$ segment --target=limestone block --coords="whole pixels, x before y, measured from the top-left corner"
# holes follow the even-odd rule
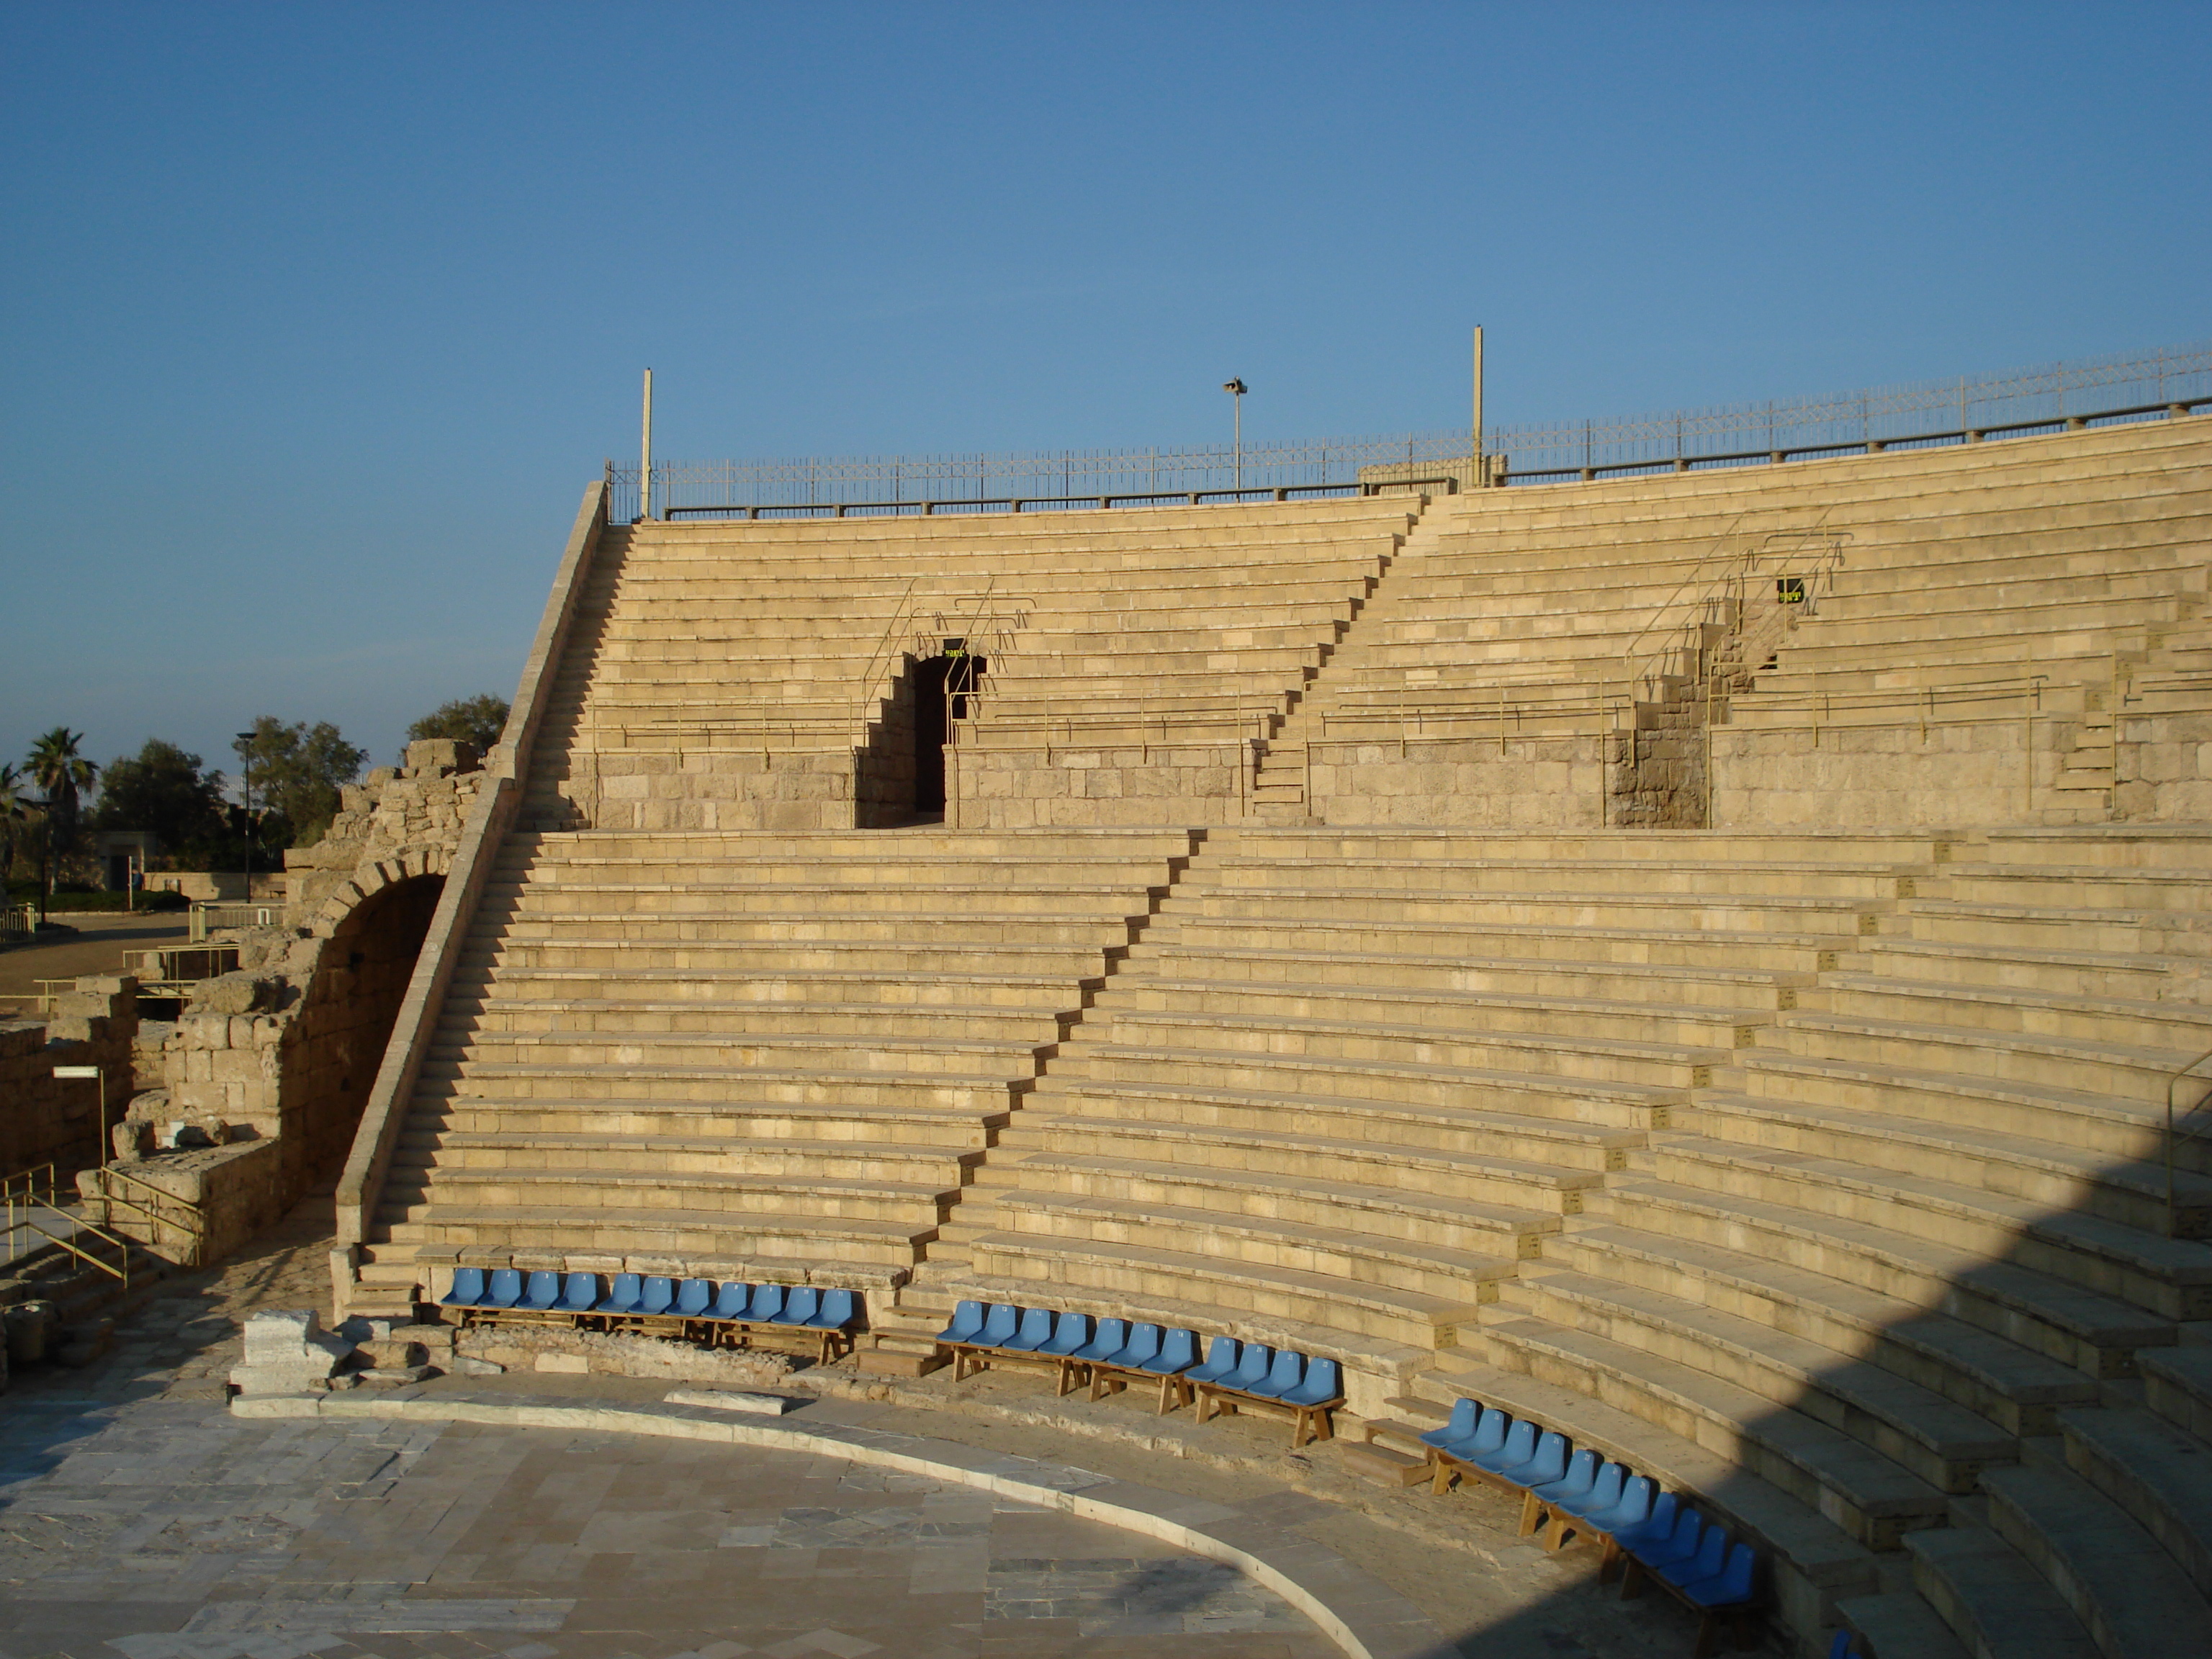
[[[350,1356],[351,1347],[343,1339],[323,1330],[313,1310],[258,1311],[246,1322],[244,1362],[230,1372],[230,1382],[246,1395],[294,1393],[326,1389],[339,1365]]]

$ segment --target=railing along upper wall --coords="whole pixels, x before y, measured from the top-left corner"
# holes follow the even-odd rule
[[[732,514],[765,518],[919,514],[927,510],[1017,512],[1025,504],[1125,506],[1339,495],[1443,483],[1476,483],[1468,430],[1462,428],[1290,442],[714,462],[655,462],[653,494],[657,513],[702,517]],[[1788,400],[1723,405],[1621,418],[1486,427],[1481,453],[1492,462],[1486,482],[1514,483],[1733,465],[1869,448],[1909,448],[2004,433],[2123,419],[2212,402],[2212,341],[1997,373],[1895,385]],[[629,522],[637,517],[639,470],[608,464],[611,521]]]

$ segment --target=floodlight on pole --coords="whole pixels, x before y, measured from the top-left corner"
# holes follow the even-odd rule
[[[1223,389],[1232,395],[1234,411],[1233,488],[1241,497],[1241,401],[1248,388],[1239,377],[1223,384]]]
[[[644,370],[641,416],[639,519],[647,520],[652,519],[653,371],[648,368]]]

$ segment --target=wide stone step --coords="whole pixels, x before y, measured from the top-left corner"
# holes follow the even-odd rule
[[[1048,1305],[1074,1305],[1054,1301],[1064,1287],[1148,1301],[1167,1299],[1212,1310],[1211,1328],[1233,1331],[1267,1321],[1285,1321],[1341,1334],[1339,1340],[1377,1340],[1414,1352],[1424,1364],[1437,1345],[1474,1317],[1475,1305],[1489,1281],[1468,1284],[1463,1295],[1448,1298],[1228,1256],[1103,1239],[995,1230],[977,1236],[971,1243],[975,1273],[1018,1282]]]
[[[1005,1089],[961,1091],[945,1102],[929,1097],[941,1091],[868,1091],[850,1085],[821,1091],[821,1097],[738,1102],[714,1093],[694,1098],[650,1099],[635,1093],[611,1093],[605,1097],[419,1096],[409,1115],[403,1134],[569,1135],[610,1139],[725,1139],[731,1143],[801,1141],[822,1144],[826,1152],[848,1145],[867,1149],[884,1143],[957,1155],[984,1147],[1011,1115],[1011,1099]]]
[[[1492,1066],[1370,1060],[1352,1065],[1336,1058],[1289,1055],[1200,1054],[1187,1048],[1099,1043],[1086,1036],[1071,1043],[1052,1064],[1052,1079],[1115,1085],[1200,1085],[1210,1092],[1296,1095],[1305,1092],[1443,1109],[1473,1097],[1498,1109],[1547,1115],[1539,1101],[1589,1097],[1639,1108],[1647,1115],[1670,1109],[1710,1079],[1710,1068],[1695,1064],[1628,1068],[1658,1072],[1658,1080],[1613,1076],[1601,1061],[1581,1065],[1539,1042],[1492,1044]],[[1524,1062],[1528,1071],[1505,1070],[1510,1064]]]
[[[1799,1335],[1672,1295],[1568,1269],[1528,1268],[1502,1293],[1502,1303],[1568,1328],[1587,1332],[1713,1376],[1836,1429],[1947,1492],[1970,1492],[1984,1466],[2016,1460],[2020,1443],[1981,1416],[1872,1363]]]
[[[426,1221],[381,1224],[391,1243],[623,1257],[661,1257],[687,1273],[696,1271],[684,1263],[714,1262],[714,1278],[741,1278],[757,1270],[763,1279],[781,1279],[816,1264],[910,1268],[934,1227],[813,1214],[750,1215],[741,1210],[690,1212],[664,1207],[599,1208],[585,1214],[565,1204],[539,1208],[453,1208]]]
[[[1991,1471],[1986,1480],[1992,1527],[2053,1585],[2108,1659],[2212,1659],[2212,1607],[2179,1566],[2128,1513],[2046,1452],[2021,1468]]]
[[[1162,864],[1179,861],[1140,854],[1109,856],[1107,850],[1088,854],[1074,850],[1048,860],[1001,852],[907,854],[892,844],[866,855],[761,851],[721,860],[692,854],[534,856],[499,862],[495,885],[536,890],[687,886],[704,882],[718,889],[822,884],[838,888],[865,887],[1018,885],[1030,887],[1144,890],[1161,879]]]
[[[1842,1018],[1913,1026],[1944,1025],[1990,1033],[2048,1038],[2123,1048],[2169,1046],[2195,1054],[2212,1046],[2212,1006],[2140,997],[2109,997],[2028,988],[1897,978],[1880,970],[1869,973],[1839,972],[1823,978],[1818,994],[1801,998],[1801,1006]],[[1891,967],[1887,949],[1870,954],[1884,970]]]
[[[2212,1346],[2206,1345],[2200,1332],[2194,1341],[2146,1357],[2142,1368],[2148,1407],[2208,1444],[2212,1444]]]
[[[1957,1525],[1911,1534],[1905,1542],[1912,1555],[1914,1587],[1935,1607],[1975,1659],[2101,1659],[2096,1643],[2052,1587],[2009,1544],[1981,1526]]]
[[[456,972],[446,1006],[448,1015],[491,1006],[606,1003],[619,1006],[641,997],[711,1012],[764,1006],[808,1008],[948,1011],[955,1018],[969,1011],[1065,1013],[1103,983],[1103,975],[1071,973],[1053,975],[886,969],[847,972],[751,965],[750,971],[625,968],[611,962],[605,969],[465,966]]]
[[[1494,1364],[1584,1393],[1728,1457],[1835,1521],[1856,1540],[1875,1549],[1894,1548],[1905,1532],[1941,1523],[1947,1506],[1942,1492],[1851,1437],[1723,1379],[1605,1338],[1501,1308],[1462,1340]]]
[[[468,1042],[484,1050],[509,1039],[518,1043],[560,1042],[569,1037],[602,1040],[602,1047],[623,1046],[628,1038],[706,1037],[733,1042],[742,1038],[866,1036],[889,1049],[957,1029],[968,1042],[1048,1046],[1060,1041],[1063,1011],[949,1006],[921,1007],[852,1002],[813,1003],[773,1001],[630,1001],[605,999],[529,1000],[502,996],[457,1006],[450,1000],[436,1029],[441,1043]]]
[[[1600,895],[1566,890],[1505,894],[1395,892],[1382,890],[1251,889],[1235,890],[1181,890],[1161,905],[1164,917],[1270,922],[1361,921],[1370,924],[1439,924],[1489,933],[1497,927],[1548,927],[1563,932],[1587,925],[1650,930],[1816,933],[1840,942],[1877,931],[1877,909],[1850,901],[1753,894],[1735,902],[1723,896],[1644,894]]]
[[[953,918],[939,912],[766,913],[747,915],[642,915],[617,910],[511,918],[495,912],[480,918],[471,930],[471,945],[505,954],[514,950],[620,942],[641,951],[641,959],[656,966],[678,965],[681,948],[820,945],[887,945],[910,940],[925,951],[956,927],[962,942],[1034,950],[1076,946],[1095,951],[1127,945],[1135,914],[1092,918],[1015,913]]]
[[[1771,1101],[1716,1091],[1700,1095],[1696,1109],[1674,1115],[1675,1127],[1722,1141],[1808,1153],[1874,1168],[1908,1171],[2063,1207],[2073,1207],[2127,1226],[2162,1231],[2166,1220],[2166,1170],[2150,1160],[2117,1165],[2108,1153],[1945,1121]],[[2202,1238],[2212,1226],[2212,1178],[2182,1170],[2174,1176],[2181,1235]]]
[[[2212,1596],[2212,1445],[2145,1409],[2118,1407],[2067,1411],[2059,1418],[2067,1466],[2154,1537],[2159,1549],[2178,1565],[2200,1595]]]
[[[2175,1048],[2088,1040],[1800,1011],[1777,1028],[1771,1043],[1810,1058],[1875,1065],[1978,1079],[2038,1083],[2162,1106],[2167,1082],[2203,1050],[2200,1044]]]
[[[1087,1243],[1138,1244],[1231,1264],[1238,1269],[1290,1270],[1313,1279],[1344,1282],[1364,1293],[1413,1293],[1451,1304],[1473,1304],[1484,1286],[1514,1273],[1514,1258],[1426,1241],[1396,1238],[1322,1222],[1138,1200],[1119,1194],[1057,1190],[1026,1184],[994,1193],[992,1232]]]
[[[443,1164],[426,1171],[419,1194],[388,1189],[379,1212],[389,1221],[439,1222],[481,1210],[574,1208],[582,1212],[672,1210],[700,1215],[728,1211],[773,1225],[772,1218],[818,1218],[844,1223],[880,1223],[901,1237],[939,1224],[956,1189],[867,1177],[807,1175],[789,1178],[724,1170],[451,1168]]]
[[[404,1128],[393,1155],[392,1179],[428,1180],[431,1173],[496,1170],[635,1174],[726,1175],[745,1177],[889,1182],[939,1196],[957,1192],[982,1154],[980,1150],[851,1139],[780,1139],[749,1135],[593,1134],[580,1133],[418,1129]]]
[[[1916,939],[2016,950],[2091,951],[2129,957],[2154,957],[2170,954],[2194,957],[2212,954],[2212,945],[2186,915],[2160,911],[2057,908],[1923,898],[1912,901],[1898,931]]]
[[[1052,882],[1024,883],[1011,879],[969,884],[915,881],[895,886],[828,882],[617,884],[568,882],[488,887],[480,915],[503,915],[518,920],[625,912],[646,918],[734,917],[782,914],[846,915],[872,915],[961,916],[1038,914],[1073,918],[1122,918],[1147,913],[1146,890],[1117,885],[1085,887]]]
[[[2092,1216],[2050,1211],[2046,1206],[1909,1172],[1880,1170],[1808,1154],[1734,1145],[1690,1135],[1674,1135],[1656,1145],[1648,1156],[1654,1173],[1668,1181],[1717,1187],[1974,1253],[1989,1261],[2003,1259],[2102,1296],[2130,1303],[2166,1321],[2212,1316],[2212,1247],[2195,1241],[2166,1239]]]
[[[1559,1228],[1558,1215],[1531,1207],[1511,1207],[1425,1188],[1286,1173],[1228,1162],[1160,1162],[1140,1155],[1164,1156],[1188,1145],[1188,1139],[1139,1140],[1119,1155],[1093,1151],[1026,1150],[1036,1139],[1054,1140],[1027,1122],[1003,1140],[971,1195],[1054,1191],[1140,1207],[1158,1204],[1184,1210],[1263,1217],[1382,1239],[1428,1243],[1492,1257],[1533,1258],[1542,1236]]]
[[[1796,1006],[1800,988],[1814,981],[1810,972],[1764,971],[1605,963],[1580,963],[1506,957],[1472,958],[1455,954],[1311,950],[1306,951],[1208,945],[1200,930],[1187,930],[1173,942],[1164,927],[1133,945],[1115,984],[1125,994],[1134,994],[1161,980],[1200,981],[1215,988],[1250,987],[1277,995],[1345,991],[1374,1000],[1404,994],[1586,1000],[1723,1010],[1751,1019]]]
[[[1572,1188],[1595,1186],[1601,1171],[1626,1167],[1627,1153],[1647,1139],[1641,1127],[1606,1126],[1564,1111],[1551,1116],[1520,1115],[1494,1099],[1480,1107],[1429,1106],[1359,1097],[1206,1088],[1202,1083],[1099,1084],[1050,1074],[1029,1095],[1023,1133],[1065,1145],[1071,1137],[1191,1138],[1188,1156],[1236,1159],[1264,1157],[1278,1146],[1303,1166],[1311,1154],[1360,1164],[1387,1159],[1407,1182],[1465,1181],[1493,1164],[1517,1182]]]
[[[1571,963],[1809,975],[1836,965],[1842,953],[1859,948],[1864,940],[1831,934],[1784,934],[1696,928],[1626,927],[1597,921],[1565,929],[1533,924],[1381,923],[1361,920],[1307,918],[1297,921],[1162,915],[1144,934],[1146,945],[1206,957],[1231,950],[1296,952],[1302,947],[1382,957],[1436,957],[1462,945],[1470,956],[1498,962],[1521,959],[1553,965]]]
[[[1771,1020],[1754,1012],[1671,1006],[1658,995],[1645,1000],[1465,991],[1412,994],[1397,988],[1328,990],[1244,983],[1229,984],[1193,975],[1179,962],[1120,975],[1094,1018],[1117,1022],[1125,1011],[1133,1015],[1209,1016],[1224,1033],[1258,1030],[1277,1031],[1286,1042],[1310,1033],[1339,1033],[1354,1042],[1372,1034],[1401,1041],[1428,1042],[1439,1032],[1468,1029],[1571,1032],[1571,1042],[1597,1036],[1707,1051],[1749,1047],[1753,1031]]]
[[[550,1068],[599,1069],[624,1067],[666,1073],[699,1066],[716,1073],[787,1069],[818,1070],[826,1073],[1027,1078],[1053,1044],[1010,1040],[905,1037],[883,1046],[854,1036],[799,1031],[778,1033],[629,1033],[598,1040],[579,1034],[477,1033],[463,1042],[434,1039],[421,1073],[425,1079],[488,1079]]]
[[[1370,892],[1496,896],[1508,893],[1626,895],[1640,899],[1679,896],[1746,900],[1757,896],[1882,902],[1911,896],[1931,872],[1888,862],[1821,862],[1774,857],[1747,864],[1713,858],[1684,847],[1678,858],[1661,863],[1648,858],[1580,857],[1569,863],[1549,858],[1424,856],[1345,858],[1292,857],[1254,848],[1224,863],[1210,860],[1186,891],[1218,894],[1262,891]]]
[[[1540,1242],[1543,1261],[1611,1280],[1650,1288],[1823,1346],[1901,1376],[1992,1422],[2012,1435],[2056,1433],[2059,1408],[2095,1401],[2098,1384],[2080,1371],[1972,1324],[1910,1301],[1747,1250],[1638,1230],[1585,1216]]]
[[[1111,991],[1082,1026],[1080,1048],[1072,1045],[1064,1065],[1073,1075],[1103,1075],[1098,1068],[1122,1053],[1161,1050],[1179,1054],[1190,1067],[1243,1074],[1254,1066],[1301,1065],[1311,1071],[1497,1070],[1684,1090],[1704,1085],[1729,1051],[1721,1048],[1601,1034],[1498,1027],[1359,1024],[1174,1012],[1155,1012],[1113,1006]],[[1366,1089],[1337,1088],[1334,1092],[1371,1092]]]
[[[2136,1349],[2168,1346],[2174,1340],[2172,1325],[2124,1303],[1973,1249],[1902,1233],[1887,1226],[1731,1188],[1617,1176],[1602,1194],[1602,1214],[1640,1231],[1764,1254],[1777,1261],[1851,1283],[1978,1327],[2093,1377],[2127,1376]]]
[[[848,1110],[883,1109],[971,1113],[981,1117],[1006,1113],[1017,1092],[1009,1079],[922,1073],[866,1073],[767,1066],[517,1065],[480,1066],[469,1078],[425,1075],[416,1091],[417,1109],[493,1097],[529,1110],[538,1103],[586,1101],[658,1113],[690,1103],[741,1112],[833,1105]]]
[[[633,972],[640,983],[687,980],[724,986],[764,982],[799,975],[887,984],[914,978],[956,988],[963,981],[1096,987],[1103,959],[1097,945],[1030,946],[945,939],[932,944],[894,939],[641,945],[617,938],[533,944],[509,942],[498,949],[468,946],[460,957],[455,981],[465,990],[532,978],[572,979],[580,985],[628,982]]]

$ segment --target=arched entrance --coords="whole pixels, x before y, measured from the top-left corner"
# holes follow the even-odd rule
[[[301,1014],[286,1067],[286,1136],[298,1141],[293,1169],[308,1188],[319,1188],[333,1182],[343,1168],[444,884],[443,875],[429,874],[400,879],[368,896],[340,921],[326,945]]]

